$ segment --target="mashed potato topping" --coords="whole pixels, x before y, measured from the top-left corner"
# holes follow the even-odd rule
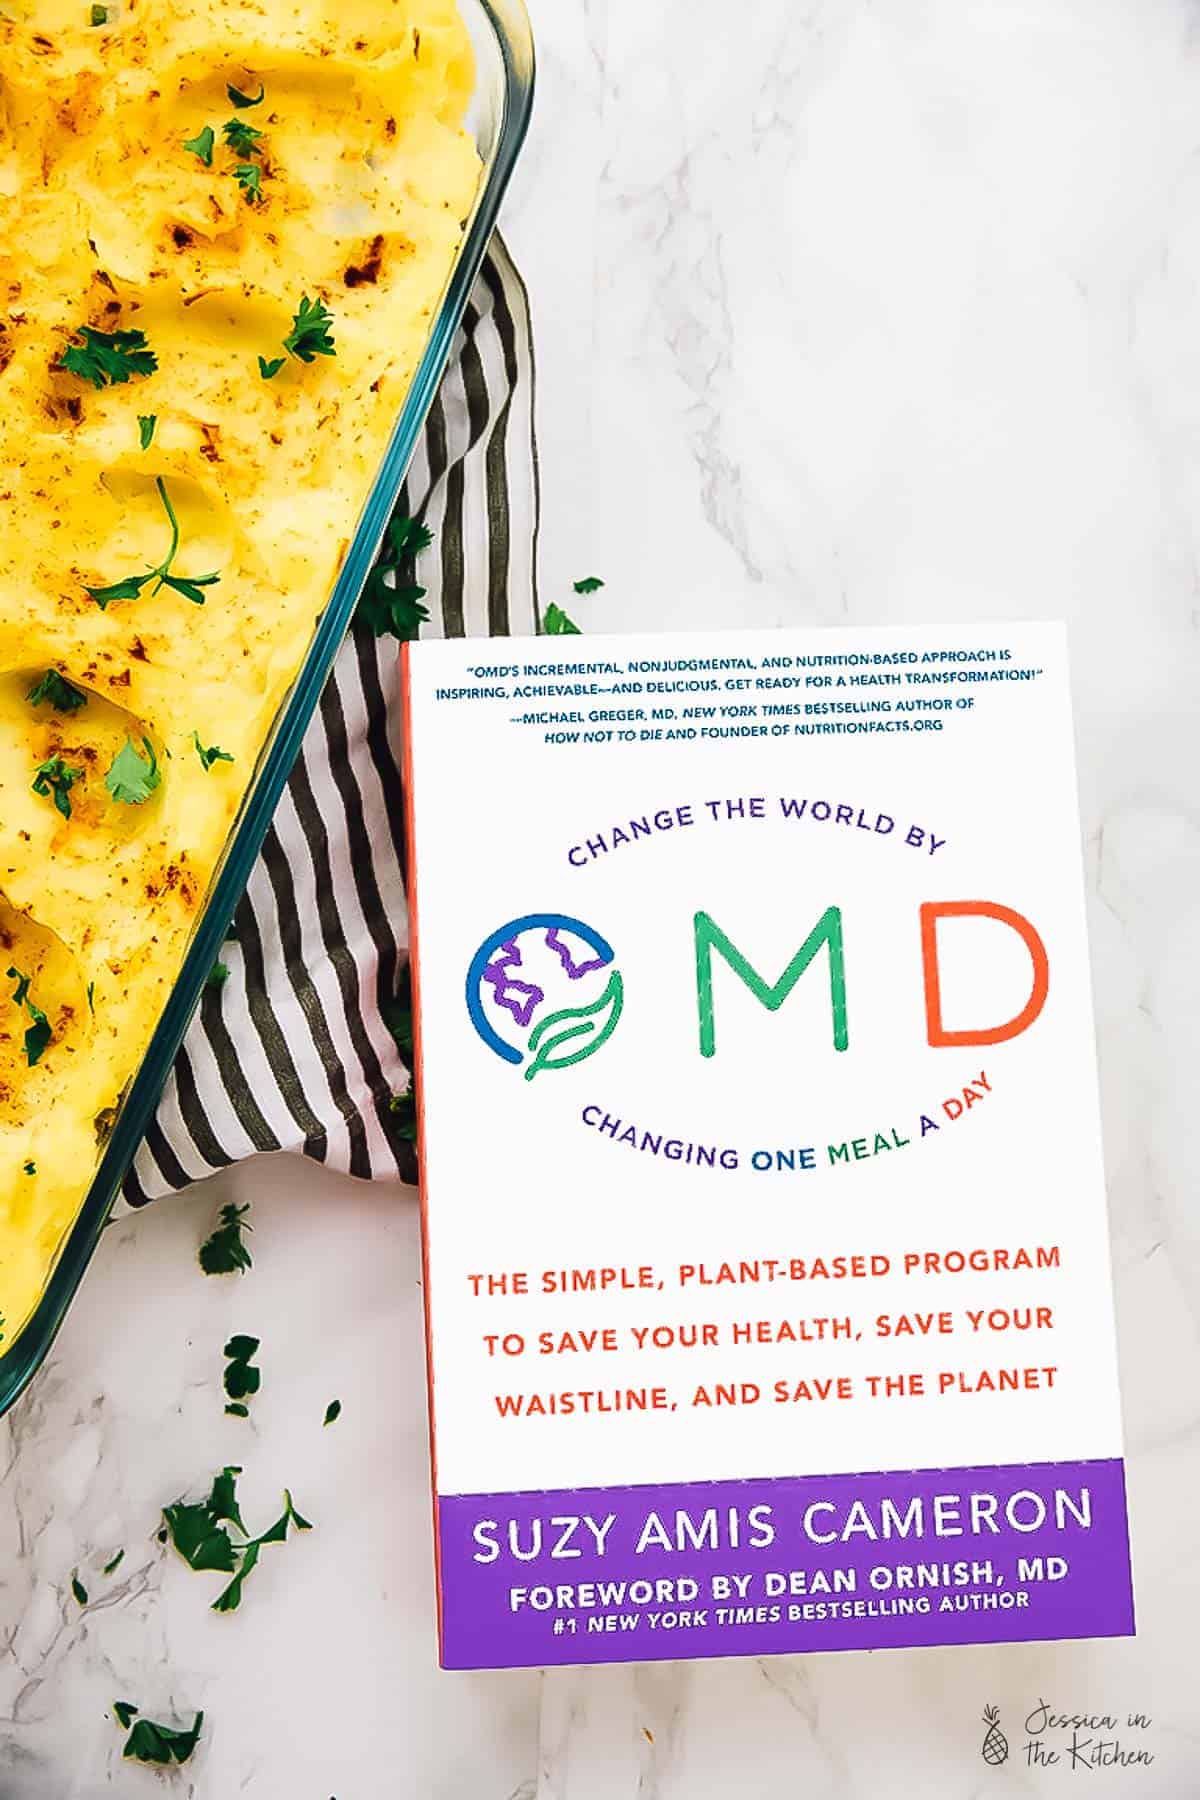
[[[151,1037],[272,719],[307,647],[423,347],[475,195],[480,162],[462,121],[474,77],[470,41],[451,0],[0,0],[0,740],[0,1355],[32,1312],[91,1179],[116,1106]]]

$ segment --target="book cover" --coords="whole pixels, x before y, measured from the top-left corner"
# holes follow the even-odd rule
[[[404,648],[424,1242],[442,1666],[471,1668],[1126,1635],[1134,1623],[1065,631],[1053,623],[420,643]]]

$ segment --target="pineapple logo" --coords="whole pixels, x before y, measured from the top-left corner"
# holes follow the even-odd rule
[[[982,1744],[981,1753],[983,1760],[991,1766],[1002,1766],[1009,1756],[1009,1747],[1007,1739],[1000,1726],[998,1709],[992,1704],[985,1708],[982,1717],[988,1728]]]

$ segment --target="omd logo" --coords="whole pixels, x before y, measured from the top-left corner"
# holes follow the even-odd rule
[[[591,926],[569,915],[543,911],[512,919],[488,934],[469,961],[465,999],[471,1021],[482,1042],[503,1061],[522,1067],[526,1081],[546,1070],[564,1070],[595,1054],[614,1033],[622,1014],[626,989],[610,943]],[[1039,1018],[1048,997],[1050,972],[1048,953],[1035,926],[1019,911],[989,900],[953,900],[921,903],[913,946],[920,958],[927,1044],[937,1049],[996,1045],[1020,1036]],[[828,996],[832,1051],[843,1054],[851,1047],[848,955],[841,907],[833,903],[822,912],[779,974],[767,975],[709,912],[698,909],[691,920],[699,1055],[707,1059],[718,1055],[719,1035],[714,969],[719,960],[767,1012],[779,1012],[813,964],[817,967],[807,986]],[[938,935],[940,922],[970,918],[990,930],[1015,935],[1028,959],[1029,975],[1007,1016],[947,1027]]]

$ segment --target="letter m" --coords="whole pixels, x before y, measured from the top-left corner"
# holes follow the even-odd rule
[[[843,1051],[848,1047],[843,936],[840,908],[828,908],[775,983],[771,986],[758,972],[706,912],[696,912],[694,921],[700,1052],[705,1058],[715,1055],[716,1045],[713,993],[713,950],[717,950],[731,969],[764,1007],[773,1012],[780,1009],[799,979],[824,945],[828,947],[833,1041],[834,1050]]]

